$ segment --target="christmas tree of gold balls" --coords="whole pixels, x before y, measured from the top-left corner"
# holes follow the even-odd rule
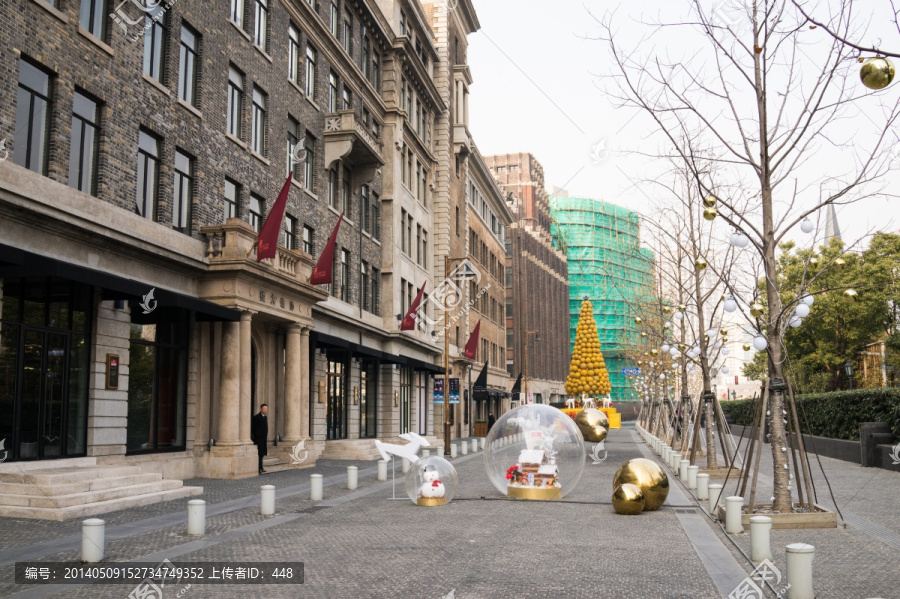
[[[612,391],[609,377],[601,351],[598,333],[593,315],[591,302],[586,299],[582,303],[577,329],[575,343],[571,359],[570,370],[565,386],[567,394],[578,396],[584,393],[592,396],[607,395]]]

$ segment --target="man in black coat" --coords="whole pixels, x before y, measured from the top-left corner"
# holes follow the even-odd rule
[[[492,428],[496,421],[496,419],[493,413],[494,412],[490,412],[488,418],[488,430],[490,431],[491,427]]]
[[[253,416],[251,426],[251,439],[258,449],[259,465],[259,474],[266,472],[263,468],[263,459],[267,454],[267,446],[268,426],[267,415],[268,407],[265,403],[261,405],[259,413]]]

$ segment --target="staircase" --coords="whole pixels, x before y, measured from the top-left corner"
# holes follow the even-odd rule
[[[197,495],[203,492],[203,487],[186,487],[181,480],[163,479],[160,473],[144,473],[139,466],[101,466],[96,464],[96,458],[77,458],[72,459],[26,463],[0,464],[0,517],[40,519],[59,521],[90,516]]]
[[[318,459],[345,460],[360,460],[364,461],[375,460],[380,460],[381,456],[376,447],[374,439],[356,439],[352,440],[334,440],[325,442],[325,449],[318,457]]]

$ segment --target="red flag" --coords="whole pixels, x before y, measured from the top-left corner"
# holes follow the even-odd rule
[[[422,298],[425,287],[425,283],[424,282],[416,297],[410,306],[405,316],[402,321],[400,328],[401,331],[410,330],[414,330],[417,316],[416,313]]]
[[[275,258],[278,240],[281,230],[287,201],[290,189],[293,172],[290,172],[276,201],[265,221],[258,236],[257,249],[257,261],[267,258]]]
[[[333,230],[323,251],[318,260],[310,278],[309,283],[313,285],[330,284],[333,282],[333,270],[336,241],[337,234],[343,218],[344,213],[342,212]]]
[[[469,339],[465,345],[464,354],[466,358],[475,360],[477,349],[480,332],[480,326],[481,320],[479,320],[472,332]]]

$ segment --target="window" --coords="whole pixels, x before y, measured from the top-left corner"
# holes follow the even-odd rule
[[[341,253],[341,275],[339,299],[349,303],[349,269],[350,255],[348,250],[342,248]]]
[[[380,315],[381,311],[380,308],[381,286],[380,272],[377,268],[372,268],[372,278],[371,285],[372,301],[371,312],[376,315]]]
[[[353,22],[352,15],[345,12],[343,24],[343,48],[348,54],[352,56],[353,46]]]
[[[238,215],[240,188],[238,184],[229,179],[226,178],[223,202],[224,212],[224,220],[231,218],[236,218]]]
[[[165,51],[167,40],[166,14],[159,4],[155,9],[148,11],[145,17],[144,52],[143,69],[144,73],[158,81],[163,81],[163,71],[165,64]]]
[[[333,71],[329,71],[329,84],[327,104],[327,112],[336,112],[338,104],[338,81],[337,76]]]
[[[427,203],[427,177],[428,173],[426,169],[422,166],[419,174],[420,178],[419,185],[419,199],[425,206]]]
[[[363,185],[361,188],[360,201],[360,207],[359,216],[361,229],[367,233],[371,233],[371,218],[369,202],[370,203],[369,189],[368,185]]]
[[[328,172],[328,199],[330,207],[337,209],[338,201],[338,175],[336,170],[332,168]]]
[[[245,5],[243,0],[231,0],[231,6],[230,19],[241,28],[243,28],[244,24]]]
[[[252,100],[251,142],[251,150],[264,157],[265,153],[266,123],[267,97],[262,91],[254,86]]]
[[[415,174],[414,189],[416,197],[421,201],[422,192],[421,187],[421,177],[422,165],[416,160],[415,169]]]
[[[407,249],[407,254],[411,256],[412,254],[412,246],[411,248],[412,240],[412,234],[413,218],[411,215],[407,215],[407,230],[406,230],[408,246]]]
[[[155,214],[158,185],[159,161],[159,140],[155,136],[140,130],[139,135],[137,174],[136,209],[140,215],[151,220],[155,220]]]
[[[314,253],[314,229],[308,226],[304,225],[302,233],[302,250],[307,253],[311,255]]]
[[[299,85],[300,83],[300,68],[302,61],[300,50],[300,33],[298,29],[294,24],[289,24],[289,46],[288,69],[288,76],[290,80]]]
[[[407,154],[407,166],[406,173],[407,177],[404,182],[409,190],[412,191],[413,185],[412,186],[413,168],[413,155],[411,149]]]
[[[286,174],[293,172],[293,179],[299,182],[301,179],[301,175],[300,171],[303,166],[294,164],[295,156],[295,151],[299,142],[298,135],[301,134],[300,124],[294,119],[288,116],[288,123],[286,145]]]
[[[400,18],[400,35],[402,36],[407,35],[407,21],[405,13],[401,11]]]
[[[460,234],[460,211],[458,206],[456,206],[455,209],[455,231],[457,236],[461,235]]]
[[[369,266],[367,262],[361,260],[361,271],[360,288],[361,306],[363,310],[368,311],[371,309],[369,292]]]
[[[331,34],[336,38],[338,37],[339,17],[339,13],[337,3],[334,1],[332,1],[330,7],[330,22],[329,20]]]
[[[372,48],[371,47],[371,41],[366,34],[367,33],[364,24],[361,28],[361,36],[362,40],[361,45],[361,57],[360,64],[363,75],[366,79],[371,81],[371,67],[370,65]]]
[[[14,152],[14,163],[44,175],[47,174],[48,141],[49,137],[51,79],[49,73],[23,60],[19,60],[19,81],[16,111],[16,122]]]
[[[316,98],[316,61],[317,53],[315,49],[307,45],[306,56],[305,81],[305,93],[310,99],[315,100]]]
[[[197,61],[198,51],[198,35],[186,26],[182,26],[181,35],[179,65],[178,98],[192,106],[196,106]]]
[[[428,232],[423,230],[422,238],[421,242],[422,250],[421,248],[422,258],[422,267],[427,269],[428,265]]]
[[[193,158],[176,149],[175,158],[175,173],[173,203],[173,228],[183,233],[191,235],[191,228],[193,185]]]
[[[297,250],[296,231],[297,222],[295,217],[286,214],[283,220],[283,246],[289,250]]]
[[[371,191],[372,223],[372,235],[374,239],[379,240],[381,239],[381,206],[378,194]]]
[[[251,194],[248,215],[248,221],[254,231],[259,232],[262,225],[262,218],[264,202],[260,197],[253,194]]]
[[[421,266],[421,240],[422,230],[420,225],[416,225],[416,238],[415,245],[416,263]]]
[[[511,298],[507,298],[506,301],[506,318],[511,318],[513,315],[513,303]]]
[[[407,241],[405,224],[406,220],[406,211],[403,209],[401,209],[401,219],[400,223],[401,233],[401,252],[408,254],[407,245]]]
[[[350,89],[345,85],[342,90],[342,110],[352,110],[352,93]]]
[[[267,51],[268,23],[268,9],[267,0],[255,0],[255,18],[254,43],[265,52]]]
[[[68,184],[72,187],[92,195],[96,194],[97,160],[99,141],[99,108],[97,102],[75,90],[73,100],[73,110],[71,132],[71,140]]]
[[[370,83],[375,87],[376,91],[380,90],[380,67],[381,57],[378,52],[373,52],[371,73],[369,79]]]
[[[351,210],[351,200],[352,196],[351,187],[351,173],[348,167],[344,166],[342,170],[342,206],[341,206],[346,218],[350,218]]]
[[[304,187],[311,192],[314,190],[314,174],[315,152],[315,139],[307,132],[305,139],[305,145],[306,153],[304,163]]]
[[[233,67],[229,67],[228,96],[227,132],[236,138],[240,139],[242,131],[241,125],[243,104],[243,88],[244,84],[243,75]]]
[[[81,0],[80,16],[79,21],[80,26],[98,39],[105,40],[106,32],[107,12],[106,0]]]

